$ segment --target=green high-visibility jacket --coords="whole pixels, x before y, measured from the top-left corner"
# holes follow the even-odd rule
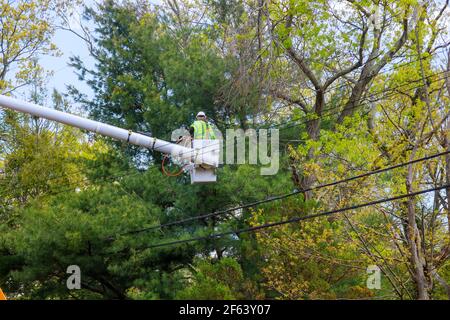
[[[211,124],[201,120],[195,120],[191,126],[194,130],[194,139],[204,139],[215,140],[216,138],[213,128]]]

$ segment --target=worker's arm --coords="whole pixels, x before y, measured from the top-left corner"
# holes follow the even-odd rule
[[[189,132],[192,138],[194,137],[194,134],[195,130],[193,126],[190,126],[189,128]]]

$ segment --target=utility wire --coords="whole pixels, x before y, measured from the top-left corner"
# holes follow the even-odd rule
[[[142,250],[170,246],[178,244],[190,243],[195,241],[219,239],[228,235],[239,235],[243,233],[253,232],[282,225],[294,223],[319,217],[328,216],[347,211],[354,210],[379,204],[403,199],[427,193],[444,189],[450,187],[450,183],[442,186],[410,193],[388,198],[373,201],[339,209],[299,217],[295,217],[287,220],[278,221],[241,229],[212,234],[207,236],[203,236],[161,243],[142,247],[137,250]]]
[[[218,211],[212,213],[204,214],[179,220],[167,223],[131,231],[129,231],[119,234],[122,235],[135,234],[181,224],[201,219],[205,219],[218,216],[242,209],[253,207],[270,202],[281,200],[296,195],[307,192],[341,184],[373,175],[389,171],[412,164],[425,161],[445,155],[450,153],[450,151],[446,151],[440,153],[398,164],[351,177],[337,181],[324,184],[313,187],[303,190],[299,190],[294,192],[276,196],[270,198],[249,203],[240,206]]]

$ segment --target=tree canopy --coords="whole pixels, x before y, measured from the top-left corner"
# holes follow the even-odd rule
[[[24,299],[450,299],[450,169],[449,102],[450,96],[449,1],[288,0],[167,0],[156,6],[147,1],[102,1],[82,9],[85,24],[81,33],[65,25],[71,4],[64,1],[0,1],[0,94],[17,95],[20,88],[28,101],[70,112],[170,141],[172,130],[192,124],[198,111],[204,111],[218,129],[279,129],[280,142],[280,169],[276,175],[260,175],[261,164],[224,164],[217,169],[217,184],[191,185],[187,174],[168,178],[161,170],[162,154],[26,115],[1,110],[0,123],[0,286],[11,298]],[[91,67],[79,56],[71,57],[70,66],[93,91],[92,97],[73,84],[64,92],[48,92],[47,80],[50,75],[39,63],[39,56],[58,52],[51,38],[57,28],[73,32],[85,41],[95,65]],[[78,265],[82,273],[80,290],[68,290],[66,283],[69,265]],[[381,273],[380,288],[367,286],[369,271],[374,265]]]

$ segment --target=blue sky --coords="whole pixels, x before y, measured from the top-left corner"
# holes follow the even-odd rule
[[[61,56],[50,56],[46,55],[40,57],[40,62],[44,69],[55,72],[54,74],[49,80],[48,86],[50,93],[54,88],[63,93],[67,91],[67,85],[74,85],[81,91],[87,94],[91,93],[89,87],[83,82],[79,80],[74,68],[73,68],[68,65],[70,57],[75,56],[80,56],[83,61],[89,66],[94,66],[94,60],[90,55],[87,46],[83,40],[70,31],[62,30],[57,30],[53,38],[53,42],[58,48],[62,54]],[[79,14],[75,13],[74,18],[71,24],[75,31],[79,31]],[[89,6],[94,4],[94,0],[88,0],[84,3]],[[78,12],[83,9],[78,8]]]
[[[71,32],[63,30],[58,30],[55,34],[53,40],[57,47],[61,51],[62,55],[57,57],[47,56],[40,56],[40,62],[44,69],[53,71],[54,75],[49,80],[48,84],[49,92],[51,92],[54,88],[63,93],[67,91],[67,85],[73,85],[82,92],[87,94],[92,97],[92,92],[88,86],[83,82],[79,80],[74,68],[68,66],[69,60],[71,56],[79,56],[85,63],[88,67],[93,67],[95,62],[93,58],[90,55],[86,43],[80,38]],[[79,14],[75,13],[71,23],[72,27],[75,31],[81,31],[79,28]],[[90,6],[94,5],[99,0],[86,0],[83,4]],[[161,0],[148,1],[149,4],[161,4]],[[82,9],[78,8],[79,13]],[[92,30],[92,26],[89,26]]]
[[[69,31],[60,30],[55,33],[54,42],[62,53],[62,55],[57,57],[47,56],[43,56],[40,58],[40,62],[44,69],[53,71],[54,75],[49,80],[48,86],[51,92],[53,88],[54,88],[61,92],[66,92],[66,86],[70,84],[76,86],[81,91],[88,94],[90,91],[88,86],[83,82],[79,80],[74,68],[73,68],[68,65],[70,56],[80,56],[85,63],[89,66],[94,65],[94,59],[90,56],[86,45],[84,41]]]

